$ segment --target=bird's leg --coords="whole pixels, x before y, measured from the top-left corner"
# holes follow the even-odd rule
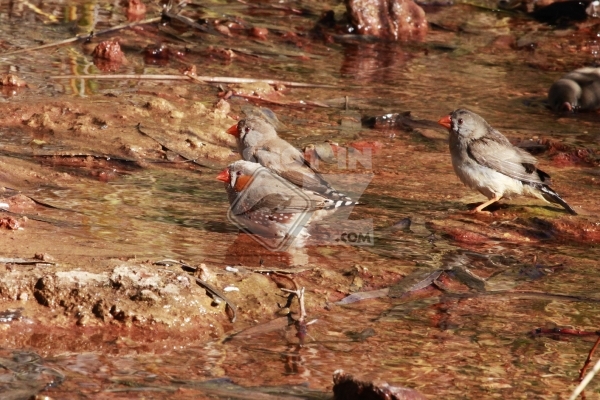
[[[495,194],[493,198],[486,202],[480,205],[470,212],[474,213],[478,213],[483,212],[483,209],[488,206],[500,200],[502,197],[501,195]]]

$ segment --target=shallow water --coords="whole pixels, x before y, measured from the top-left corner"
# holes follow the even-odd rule
[[[238,322],[201,334],[193,321],[181,329],[154,324],[122,326],[116,323],[71,329],[69,325],[39,320],[30,311],[20,320],[2,324],[2,359],[22,363],[7,369],[1,387],[24,396],[41,391],[54,398],[96,397],[107,398],[328,398],[334,369],[342,369],[362,377],[414,388],[433,398],[564,398],[570,393],[595,337],[532,337],[529,332],[538,327],[570,326],[587,331],[598,330],[598,204],[598,171],[596,162],[566,161],[550,150],[539,154],[540,165],[554,177],[554,186],[582,215],[576,218],[531,199],[503,200],[492,216],[471,216],[460,213],[484,198],[464,187],[453,174],[443,129],[363,129],[353,117],[407,111],[416,119],[434,121],[459,106],[469,107],[515,142],[524,139],[548,139],[597,152],[600,135],[599,115],[554,116],[543,105],[547,87],[568,70],[597,61],[591,44],[598,29],[592,22],[583,29],[556,30],[512,14],[499,13],[465,4],[428,10],[428,21],[435,23],[424,43],[406,44],[311,39],[301,35],[313,26],[321,11],[338,5],[317,3],[287,4],[312,10],[304,16],[270,7],[271,3],[252,3],[261,10],[235,3],[211,3],[189,10],[189,16],[236,19],[270,28],[270,40],[262,43],[235,30],[233,39],[195,33],[176,38],[172,31],[161,32],[153,25],[138,31],[126,30],[105,37],[119,37],[128,61],[116,73],[175,74],[186,63],[196,64],[201,75],[267,78],[334,85],[330,88],[297,88],[287,91],[278,101],[329,101],[330,108],[261,103],[275,111],[284,125],[281,135],[300,146],[329,139],[345,145],[366,141],[382,145],[372,153],[372,169],[342,170],[343,174],[374,172],[374,177],[360,199],[367,204],[353,210],[352,219],[374,218],[375,246],[325,245],[318,243],[281,254],[268,254],[242,235],[226,218],[227,200],[221,183],[214,179],[219,170],[199,167],[173,168],[151,165],[140,168],[117,168],[108,183],[97,179],[88,169],[50,164],[49,169],[78,177],[68,184],[43,184],[30,195],[63,210],[45,210],[41,216],[55,221],[42,232],[53,245],[51,253],[59,261],[75,254],[101,258],[180,259],[192,264],[205,262],[225,277],[224,265],[279,268],[305,266],[316,268],[296,275],[306,289],[309,319],[316,318],[305,346],[299,349],[293,328],[280,329],[248,339],[221,340],[228,334],[275,319],[257,293],[232,294],[247,308]],[[76,44],[0,57],[32,86],[2,98],[9,104],[43,99],[68,101],[82,108],[93,103],[100,111],[108,93],[120,97],[145,95],[212,104],[218,101],[216,85],[126,80],[54,80],[54,75],[99,73],[83,45]],[[23,1],[0,7],[4,51],[71,37],[76,31],[70,15],[93,16],[96,9],[97,31],[124,22],[121,6],[110,3],[43,3],[37,13]],[[431,286],[398,298],[385,297],[342,306],[332,304],[350,293],[391,287],[406,278],[440,269],[446,270],[437,289]],[[42,163],[27,146],[40,136],[49,142],[38,151],[73,151],[73,142],[51,143],[52,135],[17,125],[3,129],[0,142],[5,150],[16,151],[29,161]],[[193,50],[183,58],[172,57],[163,67],[144,63],[143,48],[163,42]],[[230,63],[208,50],[208,46],[243,49]],[[528,33],[537,43],[534,51],[509,45]],[[388,228],[406,216],[412,219],[410,230],[393,232]],[[464,266],[486,281],[467,281],[456,266]],[[247,101],[236,96],[230,100],[234,116]],[[276,32],[299,32],[296,42],[285,42]],[[24,350],[39,354],[40,358],[23,360]],[[58,321],[64,313],[57,307],[48,311]],[[600,385],[593,380],[587,394],[597,394]],[[340,173],[339,165],[323,165],[329,173]],[[95,143],[82,142],[79,149],[94,149]],[[46,24],[49,13],[58,17],[58,23]],[[125,121],[122,127],[133,131],[134,121]],[[359,341],[356,333],[374,331]],[[22,364],[34,371],[24,375]]]

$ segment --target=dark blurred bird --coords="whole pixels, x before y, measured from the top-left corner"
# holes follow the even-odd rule
[[[550,107],[556,112],[573,111],[592,111],[600,108],[600,68],[580,68],[565,75],[551,86],[548,93],[548,99]]]

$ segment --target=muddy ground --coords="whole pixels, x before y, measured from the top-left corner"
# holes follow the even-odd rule
[[[109,96],[87,102],[47,101],[39,103],[11,101],[1,121],[9,140],[2,146],[3,180],[10,212],[6,215],[18,221],[18,229],[2,229],[1,252],[6,257],[0,291],[5,309],[19,309],[23,318],[47,329],[64,329],[76,325],[100,332],[107,327],[160,330],[176,336],[193,334],[195,340],[217,339],[260,321],[267,321],[281,314],[282,294],[278,289],[281,278],[270,279],[268,270],[291,269],[292,276],[308,287],[307,309],[322,313],[351,292],[388,288],[410,272],[418,262],[391,262],[351,246],[313,246],[308,249],[311,262],[307,262],[306,249],[275,253],[262,248],[221,217],[234,243],[222,243],[214,258],[178,259],[157,266],[160,259],[140,243],[128,244],[89,234],[91,218],[74,207],[65,206],[80,200],[65,198],[53,204],[47,196],[35,197],[40,187],[58,189],[84,182],[86,186],[104,185],[145,170],[174,170],[199,176],[217,190],[220,207],[216,212],[225,214],[227,206],[224,190],[218,193],[220,182],[212,182],[219,168],[238,158],[232,137],[224,132],[241,116],[239,100],[232,111],[230,103],[215,96],[212,103],[181,99],[187,89],[178,85],[155,93]],[[546,240],[596,242],[600,233],[591,215],[595,200],[579,198],[576,208],[587,217],[574,219],[556,208],[528,199],[517,199],[495,208],[494,216],[474,216],[459,212],[462,192],[471,200],[479,195],[466,191],[454,176],[445,153],[446,142],[443,130],[421,129],[397,134],[386,150],[380,144],[381,133],[364,129],[360,140],[348,140],[349,145],[373,147],[376,160],[402,157],[403,164],[379,162],[372,167],[375,179],[363,197],[368,204],[354,213],[360,217],[376,212],[377,204],[369,204],[370,199],[383,204],[399,196],[425,212],[437,200],[449,208],[425,219],[416,216],[416,226],[452,248],[478,249],[490,240],[519,244]],[[219,304],[194,280],[198,276],[217,288],[234,287],[235,291],[226,294],[238,307],[237,322],[233,325],[223,303]],[[414,189],[425,184],[408,171],[421,164],[436,175],[437,190],[425,192]],[[380,214],[376,224],[380,234],[402,239],[404,232],[386,231],[395,222],[396,214]],[[52,343],[76,352],[81,344],[69,341]],[[110,213],[109,224],[132,217]],[[558,189],[573,194],[576,190],[563,180]],[[175,261],[187,263],[198,270],[182,269]],[[565,260],[565,256],[551,256],[553,264]],[[202,209],[204,204],[190,204],[190,210]],[[494,226],[497,218],[513,222]],[[13,336],[12,346],[24,346]],[[127,212],[141,211],[136,203]],[[395,256],[393,248],[382,254]],[[335,266],[329,260],[337,253]],[[225,267],[237,268],[230,273]]]

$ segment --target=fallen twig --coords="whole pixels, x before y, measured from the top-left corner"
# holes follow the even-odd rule
[[[231,324],[235,322],[237,317],[237,308],[221,291],[217,289],[213,286],[205,281],[197,277],[194,277],[197,284],[201,286],[209,292],[213,296],[217,297],[221,299],[225,302],[227,307],[230,312],[229,315]],[[167,259],[154,262],[155,265],[167,265],[176,264],[180,265],[184,269],[198,270],[196,268],[187,264],[176,260],[170,259]]]
[[[294,324],[296,328],[297,332],[296,336],[298,337],[299,341],[299,345],[301,348],[304,344],[308,329],[308,326],[318,321],[317,320],[313,320],[307,323],[306,318],[307,316],[304,301],[304,296],[305,288],[304,287],[294,290],[281,288],[282,291],[295,295],[298,299],[300,308],[300,315]]]
[[[303,100],[299,101],[287,102],[274,100],[259,96],[241,94],[233,92],[230,97],[233,96],[241,97],[246,99],[260,101],[278,105],[283,106],[293,106],[300,107],[313,106],[318,107],[329,108],[329,106],[323,103],[316,101],[305,101]],[[312,87],[331,87],[329,86],[317,85]]]
[[[213,295],[225,301],[226,305],[229,309],[231,313],[229,315],[231,324],[235,322],[237,317],[237,307],[221,292],[213,286],[199,278],[195,277],[196,283],[201,286],[208,291]]]
[[[530,333],[534,336],[549,335],[549,336],[556,335],[585,336],[600,335],[600,331],[585,331],[569,328],[536,328]]]
[[[82,224],[69,221],[60,220],[52,218],[44,217],[37,214],[24,213],[14,212],[4,208],[0,208],[1,212],[13,215],[20,217],[25,217],[28,219],[46,223],[51,224],[57,226],[74,227],[78,227],[82,226]],[[70,211],[72,210],[64,209],[66,211]],[[60,210],[63,210],[61,207]]]
[[[308,270],[313,270],[315,267],[298,267],[285,269],[267,268],[260,268],[244,267],[244,268],[256,273],[267,274],[273,273],[280,274],[294,274],[301,273]]]
[[[153,134],[149,132],[152,128],[144,127],[141,126],[141,123],[138,123],[136,127],[139,133],[148,137],[152,139],[169,151],[171,151],[187,161],[202,167],[217,169],[221,166],[208,160],[204,160],[204,162],[198,161],[198,158],[194,158],[184,154],[180,151],[176,151],[168,144],[168,140],[161,136],[157,137]]]
[[[96,75],[64,75],[50,76],[49,79],[128,79],[151,80],[189,80],[210,83],[266,83],[272,85],[282,85],[290,87],[321,88],[331,88],[336,87],[331,85],[304,83],[300,82],[274,80],[268,79],[243,78],[229,77],[221,77],[182,75],[162,75],[140,74],[121,74],[109,75],[100,74]],[[312,102],[307,102],[307,104]]]
[[[586,398],[584,391],[583,391],[592,378],[600,369],[600,360],[595,364],[592,370],[584,377],[584,375],[592,359],[593,355],[600,344],[600,331],[586,331],[570,328],[537,328],[530,333],[534,336],[543,335],[559,335],[582,336],[588,336],[595,335],[599,336],[588,354],[588,356],[583,366],[580,371],[579,378],[580,383],[573,392],[569,400],[574,400],[581,394],[582,399],[585,400]]]
[[[363,292],[357,292],[349,295],[345,297],[339,301],[333,304],[340,305],[345,305],[369,299],[373,299],[377,298],[388,297],[390,288],[384,288],[382,289]]]
[[[29,1],[24,1],[22,4],[26,6],[37,14],[46,17],[50,22],[54,23],[58,22],[58,18],[50,13],[45,12],[35,5],[30,3]]]
[[[16,189],[4,187],[4,189],[7,193],[11,197],[19,194],[24,196],[35,203],[44,207],[65,211],[79,213],[81,212],[74,210],[66,208],[59,207],[36,199]],[[1,209],[8,209],[8,205],[6,204],[0,206]],[[0,188],[0,192],[2,192],[1,186]]]
[[[7,56],[30,51],[34,51],[58,46],[82,40],[86,40],[90,39],[94,36],[102,35],[113,31],[118,30],[129,28],[139,25],[147,24],[161,21],[161,17],[157,17],[153,18],[143,20],[120,25],[96,32],[92,32],[91,34],[79,35],[75,36],[75,37],[56,42],[54,42],[34,47],[28,48],[12,51],[5,53],[0,53],[0,56]]]
[[[13,258],[1,257],[0,258],[0,263],[5,264],[10,264],[31,265],[43,264],[52,265],[56,265],[54,264],[56,263],[34,258],[34,259]]]
[[[585,400],[586,396],[583,390],[591,380],[591,378],[597,373],[592,370],[584,379],[584,375],[591,361],[593,355],[595,351],[600,343],[600,336],[598,336],[597,340],[588,354],[588,356],[581,370],[579,375],[580,385],[577,387],[582,386],[578,394],[581,394],[582,399]],[[582,384],[589,375],[587,381],[583,386]],[[596,368],[596,366],[593,367]]]
[[[581,393],[583,398],[583,391],[585,388],[596,374],[600,371],[600,360],[598,360],[592,369],[575,389],[569,398],[569,400],[575,400]],[[600,341],[600,336],[599,339]]]

